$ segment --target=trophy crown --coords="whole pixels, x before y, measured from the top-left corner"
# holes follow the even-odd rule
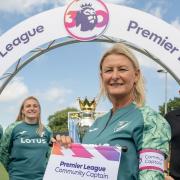
[[[96,108],[96,103],[95,98],[91,101],[88,100],[87,97],[83,100],[82,100],[79,98],[78,98],[81,111],[89,111],[94,112]]]

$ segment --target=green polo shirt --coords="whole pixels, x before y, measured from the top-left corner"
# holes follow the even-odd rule
[[[38,125],[39,124],[28,124],[22,121],[18,121],[10,125],[5,131],[2,140],[0,151],[0,160],[6,168],[9,174],[10,178],[10,180],[42,180],[46,166],[48,158],[48,154],[50,149],[49,144],[51,133],[46,127],[44,131],[41,136],[37,133]]]
[[[139,108],[133,103],[126,107],[118,110],[112,115],[111,111],[103,116],[97,119],[86,134],[83,139],[83,144],[108,144],[114,146],[125,146],[128,148],[127,152],[122,152],[121,160],[119,169],[118,178],[117,180],[156,180],[163,180],[164,176],[162,172],[150,170],[143,170],[139,171],[139,151],[146,149],[151,149],[160,150],[162,153],[167,154],[169,153],[169,145],[168,143],[170,139],[170,128],[168,124],[165,119],[153,110],[148,107]]]

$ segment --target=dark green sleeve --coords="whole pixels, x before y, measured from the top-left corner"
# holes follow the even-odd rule
[[[12,132],[13,130],[16,125],[16,123],[11,124],[10,126],[8,126],[3,135],[1,140],[0,151],[0,161],[4,166],[7,170],[7,166],[9,161],[10,145],[11,147]]]
[[[1,140],[3,133],[3,129],[1,125],[0,126],[0,143],[1,145]]]
[[[44,128],[48,129],[47,130],[49,134],[50,139],[49,137],[49,144],[51,141],[52,136],[53,138],[53,134],[50,128],[48,126]],[[51,152],[52,147],[51,149],[50,145],[48,150],[47,157],[47,162],[48,162]]]

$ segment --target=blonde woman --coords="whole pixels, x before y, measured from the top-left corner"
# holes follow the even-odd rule
[[[165,119],[159,114],[146,105],[145,107],[145,96],[143,78],[137,59],[129,48],[123,44],[117,43],[104,54],[100,62],[100,77],[101,85],[100,94],[107,97],[112,104],[112,108],[108,113],[97,119],[84,136],[82,143],[87,144],[108,144],[112,146],[126,146],[128,150],[122,153],[118,176],[117,180],[164,180],[164,175],[163,170],[164,160],[167,156],[169,152],[170,131],[170,127]],[[70,145],[70,137],[58,136],[56,138],[61,144]]]
[[[0,160],[4,166],[8,170],[10,180],[42,180],[47,162],[49,150],[50,149],[49,144],[51,136],[51,132],[42,124],[41,119],[41,108],[39,102],[35,97],[32,96],[25,99],[22,104],[17,118],[15,122],[10,125],[5,131],[2,140],[0,151]]]

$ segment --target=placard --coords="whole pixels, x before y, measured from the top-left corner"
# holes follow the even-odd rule
[[[67,148],[67,149],[60,147],[60,145],[56,143],[53,146],[52,151],[46,170],[43,180],[61,180],[59,179],[66,180],[86,180],[101,179],[117,180],[118,171],[120,163],[121,153],[121,148],[119,147],[105,146],[91,145],[77,144],[72,144],[71,148]]]

